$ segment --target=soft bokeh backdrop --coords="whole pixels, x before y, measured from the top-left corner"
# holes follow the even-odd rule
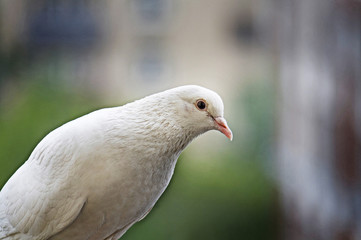
[[[319,1],[275,0],[205,0],[191,1],[187,0],[81,1],[50,0],[46,1],[4,0],[0,2],[0,187],[4,185],[7,180],[26,159],[39,141],[50,131],[68,121],[99,108],[119,105],[168,88],[186,84],[202,85],[218,92],[225,102],[225,115],[234,134],[234,141],[230,142],[217,132],[207,133],[193,142],[180,157],[171,184],[149,215],[130,229],[122,239],[188,239],[244,239],[251,240],[274,239],[325,239],[355,240],[361,238],[361,140],[360,2],[356,0]]]

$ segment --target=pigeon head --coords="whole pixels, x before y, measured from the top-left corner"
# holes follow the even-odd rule
[[[176,108],[178,115],[182,117],[182,121],[186,123],[186,127],[192,129],[199,134],[203,133],[209,130],[217,130],[224,134],[228,138],[232,140],[233,136],[232,132],[228,126],[226,121],[224,117],[224,107],[223,102],[220,96],[215,92],[205,88],[199,86],[190,85],[186,86],[183,86],[169,90],[173,93],[178,96],[178,101],[175,102]]]

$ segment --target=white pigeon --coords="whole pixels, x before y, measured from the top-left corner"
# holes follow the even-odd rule
[[[143,98],[120,107],[101,109],[69,122],[49,133],[36,147],[28,159],[11,177],[0,192],[0,240],[114,240],[120,238],[132,225],[145,217],[165,190],[172,176],[177,159],[181,152],[195,137],[212,129],[218,130],[232,140],[232,133],[223,117],[223,102],[217,93],[199,86],[181,86]]]

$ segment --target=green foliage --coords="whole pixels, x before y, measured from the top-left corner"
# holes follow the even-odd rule
[[[273,166],[272,161],[274,160],[275,138],[276,140],[275,131],[276,106],[275,104],[276,98],[275,89],[271,82],[260,79],[250,79],[246,85],[242,87],[236,100],[241,107],[233,113],[237,119],[242,119],[242,127],[241,131],[236,133],[238,137],[235,137],[235,143],[233,146],[232,152],[240,156],[240,158],[245,160],[256,161],[264,167],[263,170],[268,174],[273,174]]]

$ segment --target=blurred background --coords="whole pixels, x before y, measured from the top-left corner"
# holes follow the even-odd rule
[[[198,84],[217,91],[225,101],[225,115],[234,134],[234,141],[230,142],[217,132],[210,132],[198,138],[184,151],[179,160],[171,184],[149,215],[130,229],[122,239],[173,239],[178,240],[209,239],[360,240],[361,237],[361,2],[357,0],[222,0],[146,0],[120,1],[0,0],[0,188],[27,158],[38,142],[50,131],[68,121],[99,108],[120,105],[146,95],[184,84]]]

